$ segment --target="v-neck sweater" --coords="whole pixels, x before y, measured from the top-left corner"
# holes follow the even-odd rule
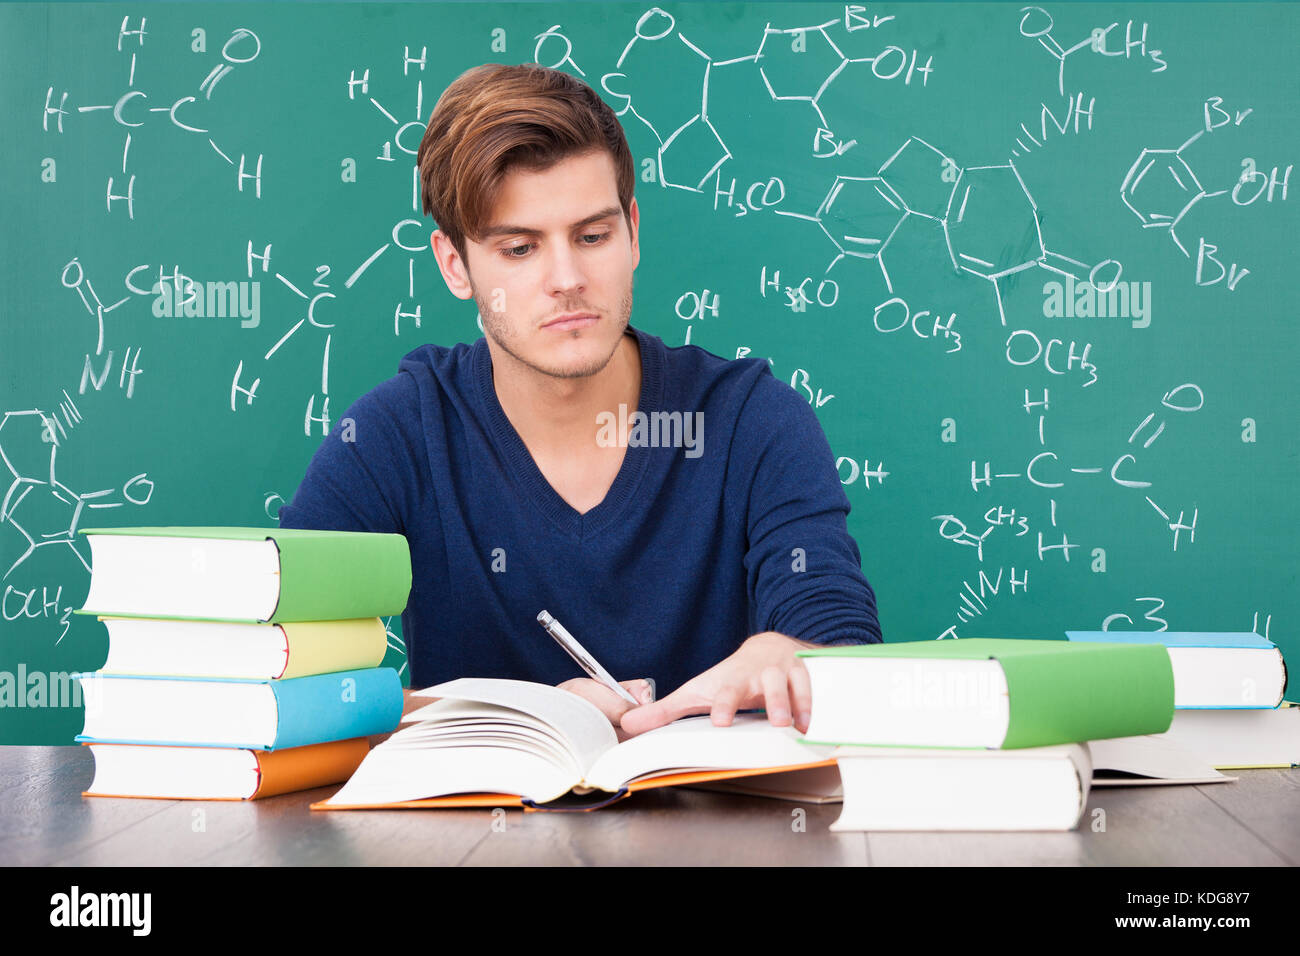
[[[486,340],[452,346],[422,345],[401,359],[398,373],[355,401],[320,444],[290,504],[279,511],[280,527],[400,533],[408,539],[413,583],[401,622],[413,687],[421,687],[460,677],[502,677],[556,684],[583,673],[535,620],[546,609],[618,680],[652,677],[662,696],[734,652],[748,636],[769,630],[814,643],[867,643],[881,640],[874,593],[861,569],[861,554],[845,523],[850,508],[828,443],[810,404],[758,358],[723,359],[696,346],[667,347],[661,339],[629,325],[639,347],[642,377],[638,408],[644,428],[629,427],[623,464],[603,500],[584,514],[572,508],[546,480],[497,399]]]

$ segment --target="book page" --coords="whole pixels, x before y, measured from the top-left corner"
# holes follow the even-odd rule
[[[553,728],[571,751],[584,774],[604,752],[618,745],[617,735],[611,723],[595,705],[571,692],[545,684],[513,680],[489,678],[461,678],[419,691],[412,695],[416,697],[452,698],[494,705],[540,719]]]
[[[469,746],[511,746],[545,756],[568,773],[574,781],[581,779],[583,772],[569,746],[552,727],[524,714],[474,702],[440,701],[456,708],[473,707],[487,712],[489,716],[480,718],[463,717],[433,718],[406,727],[390,736],[381,746],[391,750],[427,750],[440,747]],[[500,719],[504,713],[521,719]]]
[[[1231,779],[1207,764],[1203,759],[1163,739],[1161,734],[1089,741],[1089,748],[1093,757],[1094,771],[1093,785],[1123,785],[1155,781],[1198,782],[1227,781]],[[1114,774],[1136,774],[1137,780]]]
[[[763,714],[737,714],[730,727],[714,727],[709,715],[684,718],[618,744],[597,761],[587,774],[586,784],[603,790],[616,791],[629,781],[654,772],[665,772],[682,769],[743,769],[786,766],[815,762],[829,758],[834,748],[802,743],[793,727],[774,727]]]
[[[324,802],[332,806],[368,806],[424,799],[451,794],[485,792],[516,794],[541,802],[552,800],[568,792],[575,784],[573,777],[546,755],[519,749],[513,745],[502,747],[483,746],[439,747],[427,750],[395,750],[386,748],[386,742],[372,749],[358,769],[340,791]]]

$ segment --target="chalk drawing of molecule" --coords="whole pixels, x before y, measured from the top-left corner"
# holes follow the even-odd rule
[[[885,250],[903,222],[914,215],[940,225],[953,269],[987,279],[993,286],[1001,323],[1007,325],[1000,280],[1035,266],[1078,279],[1085,275],[1103,293],[1118,283],[1123,267],[1111,258],[1094,265],[1049,250],[1043,238],[1037,204],[1013,163],[962,168],[938,148],[913,135],[883,163],[875,177],[838,176],[813,216],[775,209],[778,215],[817,222],[838,251],[826,269],[827,274],[846,256],[876,261],[889,290],[894,290],[885,261]]]
[[[89,572],[90,562],[78,547],[77,531],[85,509],[116,508],[128,503],[138,506],[148,504],[155,485],[144,473],[135,475],[120,487],[78,493],[59,480],[56,474],[59,424],[54,417],[38,409],[6,412],[0,420],[0,459],[12,478],[0,504],[0,524],[13,528],[26,542],[26,547],[0,579],[6,578],[40,548],[66,546]],[[119,493],[124,500],[111,500]]]

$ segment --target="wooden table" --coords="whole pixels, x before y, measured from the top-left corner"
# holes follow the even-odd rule
[[[1283,866],[1300,864],[1300,770],[1236,770],[1237,782],[1211,785],[1093,789],[1078,829],[1064,833],[833,833],[828,830],[841,808],[683,789],[650,790],[594,813],[526,813],[520,810],[310,811],[307,807],[338,789],[330,787],[251,802],[209,802],[81,797],[93,774],[93,759],[87,747],[0,747],[0,864],[37,866],[266,865],[723,865],[846,865]],[[1093,830],[1096,809],[1104,810],[1104,830]],[[797,809],[804,810],[802,831],[797,826]]]

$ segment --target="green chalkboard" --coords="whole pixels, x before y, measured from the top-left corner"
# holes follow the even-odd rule
[[[1288,4],[1015,4],[7,4],[0,7],[3,196],[0,574],[0,676],[16,693],[0,711],[1,741],[69,743],[82,716],[50,693],[58,674],[98,667],[107,642],[99,623],[70,615],[87,594],[89,553],[78,529],[114,525],[272,525],[330,424],[422,342],[472,341],[480,335],[473,306],[446,291],[427,243],[434,225],[420,214],[412,157],[437,96],[460,72],[483,62],[538,62],[582,76],[619,112],[637,165],[642,247],[632,322],[675,346],[689,342],[722,356],[757,355],[816,406],[853,508],[849,519],[888,639],[1058,636],[1068,629],[1258,630],[1280,644],[1297,672],[1296,497],[1297,234],[1300,76],[1293,65],[1300,10]],[[159,289],[184,277],[203,284],[205,315],[169,314]],[[244,313],[218,314],[207,289],[243,290]],[[402,666],[400,619],[392,620],[392,664]]]

